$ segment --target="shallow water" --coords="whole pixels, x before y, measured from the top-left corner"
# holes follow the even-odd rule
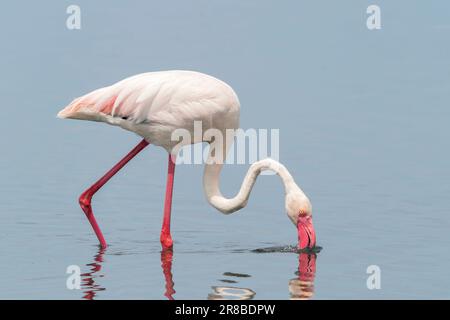
[[[139,2],[139,6],[101,1],[77,1],[82,10],[82,30],[70,31],[65,28],[67,2],[32,4],[19,1],[2,5],[1,26],[0,92],[3,118],[0,128],[0,212],[2,219],[0,226],[0,299],[184,299],[397,298],[449,298],[450,195],[449,110],[450,81],[449,2],[417,3],[413,6],[407,1],[378,1],[382,11],[382,31],[368,31],[365,26],[367,2],[355,1],[343,3],[289,1],[283,7],[268,1],[201,1],[197,3],[157,4]],[[166,155],[162,149],[150,146],[117,175],[93,199],[93,209],[110,247],[102,251],[77,202],[78,195],[140,141],[135,135],[98,123],[56,120],[55,115],[72,98],[136,73],[168,69],[192,69],[212,74],[232,84],[242,103],[241,124],[243,128],[280,128],[280,158],[313,202],[314,221],[320,253],[295,253],[296,231],[284,212],[282,185],[275,176],[259,177],[246,209],[225,217],[207,204],[201,189],[203,165],[179,165],[176,171],[172,223],[174,251],[161,253],[159,239],[165,187]],[[222,179],[223,193],[231,197],[238,188],[249,165],[226,165]],[[71,264],[81,267],[81,290],[68,290],[66,270]],[[368,290],[366,269],[373,264],[381,269],[381,290]]]

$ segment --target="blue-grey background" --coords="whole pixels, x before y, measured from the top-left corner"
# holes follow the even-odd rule
[[[56,113],[75,97],[134,74],[153,70],[188,69],[209,73],[231,84],[241,99],[241,127],[246,128],[280,128],[280,157],[313,202],[318,244],[324,248],[318,256],[314,298],[450,298],[449,144],[450,44],[450,3],[446,1],[237,1],[18,1],[2,4],[0,12],[0,88],[2,119],[0,127],[0,289],[0,298],[51,299],[81,299],[90,286],[98,289],[95,298],[165,299],[159,240],[167,166],[165,150],[150,146],[94,197],[94,211],[110,246],[102,256],[101,271],[84,277],[84,290],[66,290],[67,265],[79,265],[84,273],[89,271],[98,252],[97,241],[77,203],[78,195],[140,140],[135,135],[104,124],[56,119]],[[208,205],[201,190],[202,165],[177,167],[172,223],[175,248],[173,263],[174,298],[207,298],[213,286],[230,285],[220,281],[226,271],[251,275],[232,285],[256,291],[255,298],[289,299],[288,283],[299,266],[297,254],[255,254],[250,249],[296,243],[296,231],[285,215],[282,185],[275,176],[260,176],[247,207],[235,215],[223,216]],[[249,165],[227,165],[220,183],[225,194],[231,196],[237,190]],[[372,3],[381,6],[382,30],[369,31],[366,26],[366,7]],[[72,3],[81,6],[82,30],[66,29],[66,7]],[[366,267],[377,264],[381,269],[381,290],[366,289]]]

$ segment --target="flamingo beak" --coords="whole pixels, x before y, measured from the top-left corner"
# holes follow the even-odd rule
[[[299,215],[297,224],[298,232],[298,248],[301,250],[307,248],[311,249],[311,248],[315,247],[316,243],[316,237],[314,228],[312,222],[312,218],[309,214],[304,216],[300,216]]]

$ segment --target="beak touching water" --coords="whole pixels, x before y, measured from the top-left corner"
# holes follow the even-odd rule
[[[297,224],[298,232],[298,248],[301,250],[307,248],[311,249],[311,248],[315,247],[316,243],[316,237],[314,228],[312,222],[312,218],[309,214],[304,216],[300,216],[299,215]]]

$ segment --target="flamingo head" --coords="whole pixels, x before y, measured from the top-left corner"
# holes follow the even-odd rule
[[[310,249],[315,247],[316,243],[316,237],[315,232],[312,221],[312,206],[308,198],[301,192],[291,192],[286,195],[286,208],[288,215],[290,219],[297,228],[298,232],[298,248],[301,250],[308,248]]]

